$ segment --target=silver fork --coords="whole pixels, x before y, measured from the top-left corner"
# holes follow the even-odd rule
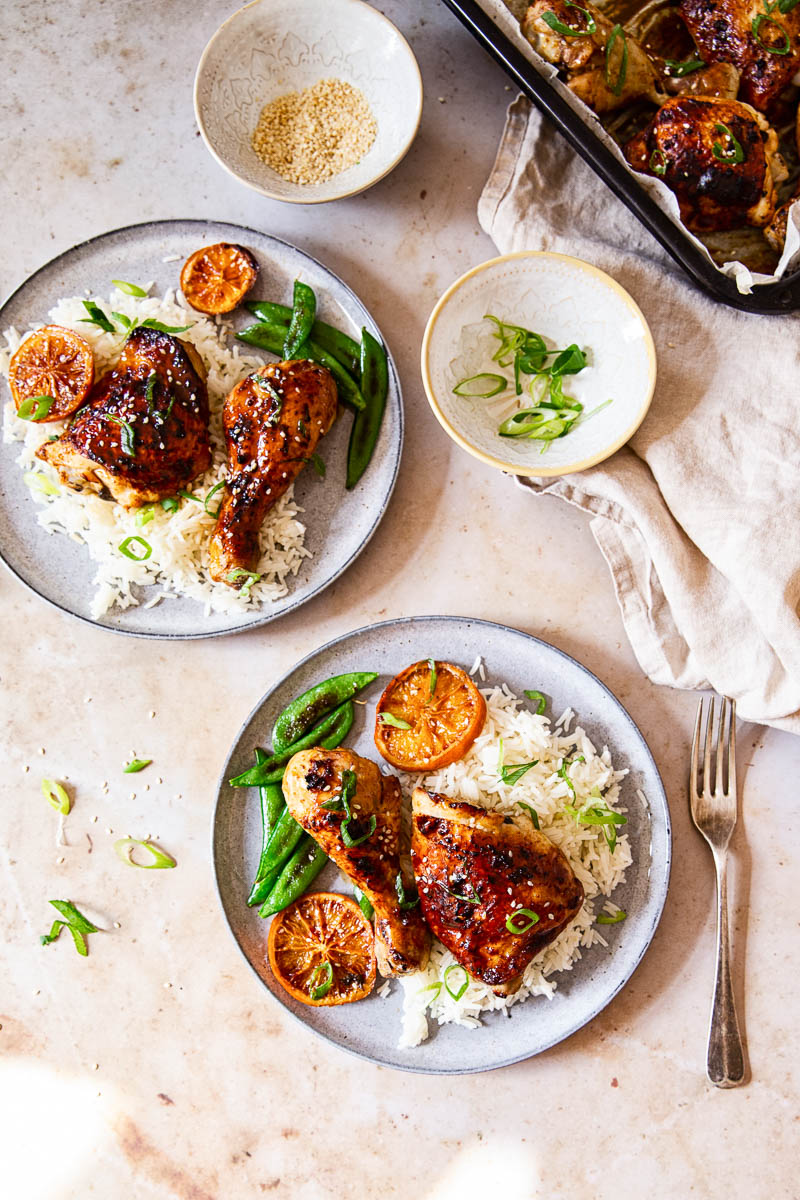
[[[722,1089],[743,1084],[745,1073],[744,1057],[731,980],[727,896],[727,854],[729,842],[737,822],[737,802],[735,748],[735,702],[724,696],[722,700],[715,753],[713,747],[715,700],[710,700],[705,730],[701,789],[698,793],[698,771],[704,703],[702,697],[699,703],[692,745],[689,790],[692,820],[712,850],[717,877],[717,964],[707,1052],[707,1073],[711,1082]],[[712,757],[714,761],[714,783],[711,789]]]

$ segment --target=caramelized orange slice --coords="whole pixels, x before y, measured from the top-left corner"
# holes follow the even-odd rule
[[[376,970],[373,927],[354,900],[340,894],[326,892],[310,894],[300,898],[274,917],[268,935],[268,957],[275,978],[294,999],[311,1006],[325,1006],[349,1003],[366,997],[374,985]]]
[[[67,328],[49,324],[37,330],[22,342],[10,360],[8,379],[15,405],[29,419],[35,419],[38,423],[62,419],[70,415],[84,403],[94,380],[94,366],[92,350],[87,342],[78,334]]]
[[[181,271],[180,284],[187,302],[197,311],[213,315],[231,312],[242,300],[254,284],[258,273],[258,264],[252,253],[243,246],[222,242],[199,249],[187,259]]]
[[[378,703],[376,713],[375,743],[382,756],[395,767],[408,771],[430,771],[449,764],[463,757],[482,730],[486,717],[486,704],[475,684],[463,670],[447,662],[429,660],[412,664],[396,677],[385,690]]]

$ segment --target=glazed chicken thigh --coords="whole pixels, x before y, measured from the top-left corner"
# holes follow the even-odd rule
[[[795,6],[785,13],[765,0],[681,0],[681,12],[697,46],[700,56],[707,63],[730,62],[741,72],[741,97],[759,110],[766,111],[800,68],[800,7]]]
[[[337,414],[337,388],[329,370],[304,359],[270,363],[237,384],[226,398],[223,410],[223,425],[229,456],[227,487],[209,547],[212,578],[240,588],[259,557],[259,534],[267,512],[287,490],[314,453],[320,438],[329,431]]]
[[[584,899],[583,889],[562,852],[537,830],[523,831],[508,817],[416,787],[412,801],[412,862],[426,923],[469,974],[489,984],[497,994],[511,994],[518,989],[525,967],[578,914]],[[515,933],[507,927],[508,920],[521,931]]]
[[[140,326],[129,335],[116,366],[95,383],[85,404],[59,439],[40,446],[36,455],[56,468],[64,484],[77,490],[108,491],[121,504],[132,509],[170,496],[207,470],[211,462],[208,428],[209,417],[204,365],[192,345],[160,331]]]
[[[636,99],[647,98],[660,105],[665,96],[658,73],[641,46],[632,36],[614,32],[615,25],[589,2],[579,7],[564,0],[537,0],[528,9],[521,23],[522,34],[545,60],[566,71],[568,87],[599,115],[620,108]],[[552,28],[545,16],[576,32],[570,34]],[[612,46],[606,50],[613,36]]]
[[[401,790],[395,777],[383,776],[375,763],[345,749],[310,749],[296,754],[288,763],[282,784],[290,813],[369,900],[375,911],[375,937],[378,968],[383,976],[399,975],[425,967],[428,957],[431,937],[422,919],[419,907],[401,908],[400,868]]]
[[[633,137],[624,147],[627,159],[637,171],[659,176],[676,193],[683,222],[693,231],[724,230],[746,224],[761,228],[773,219],[776,201],[776,184],[786,177],[786,168],[778,152],[777,136],[763,116],[748,105],[737,101],[705,97],[680,96],[666,102],[645,129]]]

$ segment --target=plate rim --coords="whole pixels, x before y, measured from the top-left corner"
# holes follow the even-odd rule
[[[210,631],[162,633],[122,628],[73,610],[45,595],[26,579],[7,561],[4,546],[0,542],[0,564],[31,593],[55,609],[90,626],[116,635],[154,641],[196,641],[244,633],[281,619],[317,597],[345,573],[364,550],[382,522],[395,491],[404,447],[405,429],[404,404],[400,379],[390,346],[368,307],[340,276],[311,254],[285,239],[232,221],[190,217],[157,219],[133,223],[96,234],[58,253],[34,270],[0,302],[0,329],[8,306],[40,275],[68,256],[113,236],[166,226],[226,226],[241,233],[267,239],[300,254],[333,279],[367,312],[379,334],[387,353],[391,379],[397,391],[398,442],[390,485],[364,539],[337,571],[302,599],[290,603],[278,613],[263,616],[243,624]]]
[[[420,354],[420,363],[425,393],[432,411],[444,430],[461,448],[481,462],[510,474],[534,479],[561,476],[586,470],[608,459],[630,440],[643,422],[651,406],[657,380],[657,357],[652,332],[641,308],[631,294],[609,274],[585,260],[575,256],[553,251],[523,250],[495,256],[471,267],[450,284],[435,304],[428,318],[423,336]],[[514,260],[523,259],[550,259],[564,262],[599,279],[619,296],[641,323],[648,359],[648,386],[640,408],[627,430],[607,447],[583,460],[554,467],[534,466],[507,462],[474,446],[448,419],[435,396],[429,362],[430,345],[435,327],[444,309],[454,294],[470,279],[491,267]]]
[[[613,691],[591,670],[565,651],[535,635],[506,624],[482,618],[439,613],[393,618],[365,625],[332,638],[298,660],[274,682],[250,710],[234,737],[218,778],[211,823],[211,857],[217,901],[226,926],[240,954],[260,986],[298,1025],[335,1048],[378,1067],[414,1074],[440,1077],[486,1073],[532,1059],[567,1040],[595,1019],[629,983],[650,947],[661,920],[669,890],[672,860],[672,822],[666,790],[655,758],[637,723]],[[297,671],[319,655],[358,635],[400,625],[413,625],[422,621],[476,625],[523,637],[567,660],[599,685],[632,726],[648,758],[658,784],[658,800],[664,823],[665,853],[661,868],[661,882],[650,925],[642,946],[631,967],[611,992],[604,996],[601,1002],[562,1035],[535,1051],[512,1055],[488,1066],[472,1067],[456,1067],[446,1070],[407,1063],[387,1062],[353,1048],[310,1025],[292,1010],[283,998],[269,989],[246,954],[232,926],[223,900],[217,849],[217,819],[227,778],[228,765],[248,726],[269,698]],[[648,807],[653,808],[653,800],[648,796]],[[653,877],[652,861],[649,874]]]

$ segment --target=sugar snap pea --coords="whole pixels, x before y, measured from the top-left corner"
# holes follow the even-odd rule
[[[296,350],[296,357],[309,359],[328,368],[336,381],[340,400],[358,412],[367,407],[358,385],[353,377],[332,354],[330,354],[314,340],[307,340]],[[260,322],[246,328],[236,335],[237,339],[265,350],[282,358],[286,334],[285,326]]]
[[[311,287],[299,280],[295,280],[293,290],[293,307],[290,322],[284,344],[283,355],[286,360],[294,358],[298,350],[311,334],[316,314],[316,295]]]
[[[354,721],[354,709],[352,701],[348,701],[337,710],[339,716],[336,724],[326,737],[314,740],[312,744],[324,749],[333,749],[340,745],[349,732]],[[266,778],[265,783],[281,783],[287,765],[283,764],[273,769]]]
[[[351,703],[348,710],[346,701],[323,717],[303,736],[278,753],[268,756],[262,751],[256,751],[262,756],[255,766],[228,781],[230,786],[239,787],[261,786],[281,781],[283,774],[283,765],[296,753],[315,746],[325,744],[329,735],[334,734],[338,740],[333,744],[338,745],[351,727],[354,715]]]
[[[288,858],[294,851],[304,834],[302,827],[295,820],[287,807],[279,818],[272,833],[262,856],[265,872],[270,872],[276,869],[280,870]]]
[[[332,677],[314,685],[290,703],[277,718],[272,733],[273,752],[279,754],[303,737],[322,716],[351,698],[377,678],[377,672],[354,672]]]
[[[262,848],[260,861],[247,903],[251,906],[261,903],[268,894],[277,877],[277,871],[270,872],[265,866],[266,850],[272,832],[285,806],[282,790],[278,783],[259,787],[261,805],[262,825]],[[255,753],[257,766],[263,764],[267,757],[262,749],[258,748]]]
[[[361,390],[365,403],[365,408],[354,415],[348,449],[346,480],[346,489],[352,489],[361,478],[370,462],[379,434],[385,409],[388,390],[388,362],[385,348],[363,327],[360,356],[361,370]]]
[[[259,912],[260,917],[266,917],[282,910],[303,894],[322,869],[328,860],[324,851],[309,835],[305,835],[284,867]]]
[[[360,376],[360,346],[358,342],[340,330],[323,321],[315,320],[311,329],[312,340],[331,354],[358,380]],[[292,316],[292,307],[268,301],[254,301],[244,305],[248,310],[268,324],[288,327]]]

